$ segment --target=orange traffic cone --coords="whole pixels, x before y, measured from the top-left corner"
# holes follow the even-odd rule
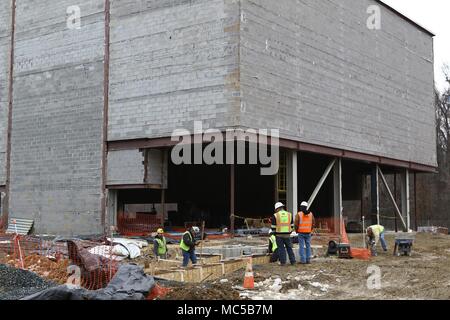
[[[246,289],[254,289],[254,276],[252,266],[252,260],[251,256],[248,260],[244,279],[244,283],[243,287]]]

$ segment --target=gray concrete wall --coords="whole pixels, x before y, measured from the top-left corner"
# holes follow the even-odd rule
[[[137,150],[130,150],[110,151],[108,154],[107,186],[128,185],[144,185],[145,179],[145,175],[147,172],[147,179],[146,184],[162,185],[165,188],[167,188],[167,180],[168,162],[166,158],[164,158],[164,152],[156,149],[147,150],[147,170],[145,170],[145,165],[144,152]]]
[[[88,234],[101,231],[101,177],[103,105],[104,10],[104,0],[82,0],[77,2],[81,9],[82,25],[80,30],[69,30],[66,24],[66,9],[75,3],[70,0],[17,0],[16,40],[15,47],[14,101],[12,143],[10,216],[35,219],[36,233],[77,234]]]
[[[243,126],[261,128],[280,128],[282,137],[315,144],[322,145],[430,165],[436,165],[435,128],[433,105],[433,61],[432,40],[430,36],[384,7],[380,7],[382,20],[381,30],[369,30],[366,25],[368,7],[377,3],[372,0],[278,0],[241,0],[242,10],[240,62],[243,111],[241,117]]]
[[[144,163],[144,157],[143,152],[136,150],[123,150],[119,151],[110,151],[108,154],[107,185],[120,185],[143,184],[145,172]]]
[[[0,0],[0,185],[5,185],[6,179],[6,153],[7,133],[8,99],[9,84],[8,80],[9,76],[10,55],[11,17],[12,10],[11,9],[11,0]]]
[[[151,1],[113,0],[111,4],[111,63],[109,121],[109,140],[116,140],[168,136],[177,128],[193,129],[193,120],[203,121],[205,127],[223,128],[236,125],[240,111],[238,57],[239,19],[239,2],[232,0],[160,0]]]

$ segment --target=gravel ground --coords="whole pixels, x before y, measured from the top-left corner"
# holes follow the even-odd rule
[[[46,289],[51,287],[56,285],[41,278],[37,275],[31,272],[23,270],[17,269],[4,265],[0,264],[0,300],[16,300],[35,293]]]

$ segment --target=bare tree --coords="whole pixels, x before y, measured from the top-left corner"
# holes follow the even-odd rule
[[[450,87],[443,93],[445,94],[440,94],[436,89],[435,94],[435,103],[436,107],[437,131],[438,146],[446,155],[450,150]],[[445,76],[450,85],[450,65],[444,65],[443,70]]]

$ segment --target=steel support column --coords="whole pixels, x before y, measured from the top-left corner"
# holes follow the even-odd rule
[[[410,170],[406,169],[402,172],[401,177],[401,212],[404,219],[406,219],[406,226],[408,232],[411,228],[410,209],[410,186],[409,171]]]
[[[335,224],[335,232],[341,235],[342,233],[341,227],[342,221],[342,213],[343,209],[342,198],[342,161],[339,157],[334,163],[333,176],[333,188],[334,192],[333,203],[334,218]]]
[[[235,164],[231,164],[230,167],[230,231],[233,236],[234,234],[235,214]]]
[[[286,171],[287,177],[287,209],[294,214],[296,214],[298,210],[298,169],[297,167],[298,155],[297,151],[293,150],[288,150],[287,153],[287,173]]]
[[[375,165],[372,171],[371,178],[371,217],[372,223],[380,224],[380,212],[379,191],[379,184],[378,165]]]

